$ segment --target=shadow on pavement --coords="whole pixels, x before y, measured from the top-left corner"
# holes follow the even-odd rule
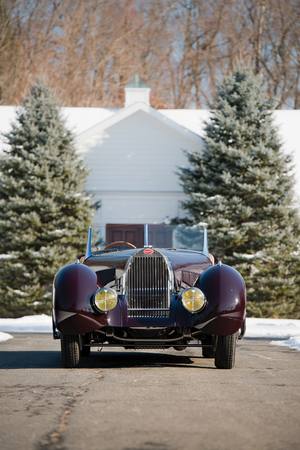
[[[92,351],[89,357],[81,357],[81,369],[90,368],[104,368],[147,367],[182,367],[214,369],[214,360],[195,357],[197,364],[193,359],[195,358],[183,354],[177,355],[168,353],[130,352],[115,352],[104,351],[102,352]],[[60,351],[0,351],[0,369],[14,369],[51,368],[55,369],[62,368]]]
[[[0,351],[0,369],[19,369],[46,368],[61,368],[61,361],[60,352],[54,351]]]
[[[203,361],[210,362],[206,365],[201,365],[195,364],[194,357],[189,356],[182,354],[177,355],[168,353],[141,352],[141,351],[134,352],[130,351],[118,352],[103,352],[92,352],[90,356],[82,358],[81,363],[81,367],[98,368],[104,368],[108,369],[111,368],[134,367],[169,367],[214,368],[214,360],[207,360],[201,357],[198,363]]]

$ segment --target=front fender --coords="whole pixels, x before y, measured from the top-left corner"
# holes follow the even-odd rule
[[[200,276],[199,285],[200,289],[204,292],[208,303],[205,316],[206,320],[202,324],[198,324],[202,331],[209,334],[224,335],[230,335],[235,333],[240,329],[245,318],[246,310],[246,290],[244,281],[241,275],[232,267],[225,265],[218,264],[208,269]]]
[[[98,323],[93,316],[90,305],[90,297],[99,287],[97,280],[97,276],[93,270],[84,265],[75,263],[64,267],[57,274],[54,279],[53,288],[53,314],[54,324],[63,334],[80,334],[88,332],[95,328],[96,322]]]

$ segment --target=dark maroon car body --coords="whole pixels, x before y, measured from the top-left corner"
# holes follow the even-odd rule
[[[234,364],[236,338],[243,338],[245,328],[246,306],[246,292],[243,278],[235,269],[223,264],[208,252],[207,242],[204,242],[202,251],[170,248],[153,248],[146,243],[145,247],[138,249],[123,243],[123,247],[110,245],[108,249],[94,252],[91,251],[91,229],[90,229],[86,255],[80,260],[61,269],[55,277],[53,288],[53,334],[55,339],[62,338],[63,364],[67,367],[78,367],[81,355],[88,355],[90,347],[123,347],[127,349],[164,348],[172,347],[179,350],[189,347],[203,347],[203,357],[215,358],[216,366],[222,368],[231,368]],[[118,304],[112,311],[100,312],[94,307],[94,297],[96,292],[106,286],[114,289],[118,295]],[[201,310],[192,313],[185,308],[182,302],[182,292],[191,287],[200,289],[205,297],[205,305]],[[134,302],[134,293],[138,290],[148,298],[138,306]],[[70,363],[68,352],[78,352],[78,356]],[[163,285],[157,267],[166,274]],[[160,294],[163,290],[168,293],[165,300],[160,300]],[[207,235],[205,230],[204,241]]]

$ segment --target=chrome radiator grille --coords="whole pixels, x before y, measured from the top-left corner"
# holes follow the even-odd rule
[[[170,288],[169,271],[167,263],[162,254],[155,250],[150,255],[143,252],[152,251],[147,249],[136,252],[131,258],[127,272],[127,287],[126,291],[128,311],[128,317],[164,317],[169,316],[170,300]]]

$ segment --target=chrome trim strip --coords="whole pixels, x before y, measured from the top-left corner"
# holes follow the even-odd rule
[[[202,253],[209,258],[210,258],[208,247],[208,245],[207,230],[208,229],[204,228],[203,244],[203,248]]]
[[[144,247],[147,247],[148,245],[148,224],[144,224]]]
[[[164,310],[169,311],[170,308],[150,308],[152,309],[146,308],[128,308],[128,311],[132,311],[136,310],[141,311],[159,311]]]
[[[91,245],[92,231],[92,227],[89,227],[87,243],[85,256],[84,259],[84,260],[88,259],[91,255],[92,257]]]

